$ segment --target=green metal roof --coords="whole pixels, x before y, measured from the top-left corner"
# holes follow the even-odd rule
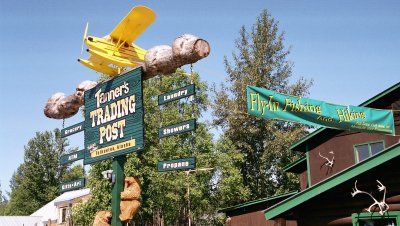
[[[306,156],[303,157],[291,163],[283,168],[283,171],[286,172],[300,173],[305,170],[307,169],[307,167]]]
[[[400,156],[400,142],[371,157],[340,172],[324,180],[301,192],[296,194],[281,202],[271,207],[264,211],[266,219],[272,219],[301,204],[320,194],[325,192],[330,189],[359,175],[368,170],[369,170],[397,157]]]
[[[217,212],[227,212],[250,206],[261,203],[275,200],[277,199],[289,197],[299,192],[297,191],[293,191],[279,195],[266,198],[257,200],[255,200],[240,204],[222,209],[221,209]]]
[[[400,89],[400,82],[390,87],[378,94],[360,104],[359,106],[366,107],[367,107],[383,97],[391,93],[397,91],[395,90]],[[297,149],[304,143],[314,137],[318,135],[322,132],[326,130],[331,130],[333,129],[322,127],[321,127],[302,139],[296,142],[289,147],[289,149],[296,151],[303,151],[304,153],[304,150],[294,150]]]

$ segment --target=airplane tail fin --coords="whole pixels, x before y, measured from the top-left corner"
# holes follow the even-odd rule
[[[82,56],[84,45],[84,43],[87,37],[88,27],[89,26],[88,21],[85,28],[83,39],[82,42],[81,50],[81,54]]]

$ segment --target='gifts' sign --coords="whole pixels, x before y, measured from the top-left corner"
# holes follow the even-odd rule
[[[93,88],[85,92],[85,147],[88,151],[85,157],[84,164],[88,164],[117,156],[126,154],[140,150],[144,148],[143,125],[143,121],[142,76],[142,67],[116,77]]]

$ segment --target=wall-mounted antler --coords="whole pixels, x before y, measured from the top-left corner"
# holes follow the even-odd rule
[[[389,210],[389,206],[387,205],[385,201],[386,193],[386,188],[379,180],[375,180],[378,182],[378,191],[384,191],[383,199],[380,202],[376,199],[369,193],[364,191],[359,190],[356,185],[357,183],[357,179],[355,182],[355,187],[353,188],[353,192],[351,192],[352,197],[353,197],[358,194],[365,194],[369,196],[373,199],[374,203],[370,205],[368,209],[366,210],[369,212],[371,212],[371,208],[374,206],[378,206],[380,215],[382,215],[387,211]]]
[[[326,157],[321,155],[320,151],[319,153],[319,156],[325,159],[326,159],[325,165],[330,166],[328,167],[333,167],[334,161],[334,152],[332,151],[328,152],[333,155],[331,160],[330,160]]]

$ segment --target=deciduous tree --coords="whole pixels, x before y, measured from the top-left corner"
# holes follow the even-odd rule
[[[193,224],[204,225],[217,225],[219,221],[217,210],[224,202],[223,196],[227,195],[233,200],[232,190],[239,196],[246,195],[237,172],[231,171],[232,167],[228,165],[229,159],[225,154],[219,152],[214,146],[209,128],[202,120],[198,120],[196,132],[191,132],[158,139],[158,128],[195,118],[199,119],[201,115],[209,105],[207,93],[207,84],[201,81],[197,73],[189,74],[179,71],[174,75],[153,78],[144,82],[145,136],[145,149],[136,153],[128,154],[125,166],[125,176],[138,176],[142,185],[141,208],[133,220],[136,225],[187,225],[189,214],[188,202],[190,197],[190,215]],[[88,224],[92,220],[96,211],[110,209],[111,185],[101,177],[101,171],[111,169],[110,160],[93,164],[89,179],[89,186],[92,191],[92,197],[87,203],[74,207],[74,218],[78,224]],[[157,164],[159,160],[167,160],[190,157],[195,155],[197,159],[197,168],[214,168],[214,170],[193,172],[188,175],[183,171],[157,172]],[[196,97],[185,98],[158,106],[157,96],[192,83],[196,84]],[[229,186],[235,187],[231,190],[227,189]],[[235,200],[244,200],[237,196]],[[188,187],[191,192],[188,198]],[[86,216],[93,217],[88,220]],[[222,187],[222,192],[217,191]]]
[[[59,156],[72,150],[65,151],[68,144],[67,140],[61,137],[60,129],[56,129],[53,131],[37,132],[35,137],[31,139],[25,147],[24,161],[18,168],[13,175],[10,184],[11,190],[9,203],[5,211],[6,215],[29,215],[59,195],[59,186],[62,181],[63,176],[67,173],[67,166],[61,166],[59,163]]]

